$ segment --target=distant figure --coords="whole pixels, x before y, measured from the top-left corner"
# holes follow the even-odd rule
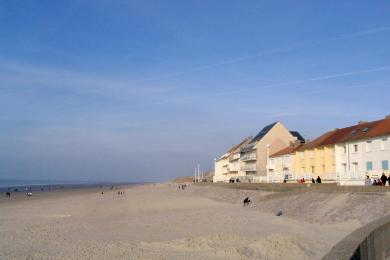
[[[11,195],[11,193],[9,191],[7,193],[6,191],[6,195],[9,199]]]
[[[390,185],[390,173],[388,179],[389,187]]]
[[[284,178],[283,183],[287,183],[287,180],[285,179]]]
[[[240,183],[240,181],[237,177],[236,182],[236,183]]]
[[[377,182],[377,186],[381,186],[382,184],[381,179],[378,179]]]
[[[377,184],[377,181],[375,179],[372,184],[374,186],[378,185]]]
[[[321,183],[321,179],[320,176],[318,176],[316,181],[317,183]]]
[[[367,174],[365,181],[365,185],[368,186],[372,184],[371,180]]]
[[[304,176],[300,181],[301,183],[305,183],[305,181]]]
[[[13,190],[16,192],[18,192],[18,189],[16,188]]]
[[[251,204],[252,202],[250,198],[248,197],[246,197],[243,201],[243,206],[245,207]]]
[[[317,182],[313,179],[315,178],[312,178],[312,183],[313,183]]]
[[[27,195],[27,196],[31,197],[32,196],[32,192],[28,192]]]
[[[284,212],[280,209],[276,214],[276,216],[281,216],[283,213]]]
[[[102,190],[101,194],[103,195],[104,193]]]
[[[382,185],[386,185],[387,180],[388,180],[385,174],[386,173],[382,173],[381,180]]]

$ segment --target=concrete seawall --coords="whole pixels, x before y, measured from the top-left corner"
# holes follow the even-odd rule
[[[373,260],[390,259],[390,215],[389,215],[368,224],[353,232],[331,249],[331,251],[322,259],[327,260],[343,260],[352,259]]]

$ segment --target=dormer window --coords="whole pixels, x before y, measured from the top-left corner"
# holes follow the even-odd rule
[[[370,129],[366,127],[367,128],[363,128],[362,131],[362,132],[366,132]]]

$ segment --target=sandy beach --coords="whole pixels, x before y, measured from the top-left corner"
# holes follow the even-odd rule
[[[103,195],[97,190],[80,191],[64,196],[60,194],[34,199],[0,200],[0,259],[288,259],[320,259],[339,241],[354,230],[375,219],[390,213],[390,197],[389,193],[377,194],[340,193],[335,194],[310,192],[268,200],[259,200],[270,192],[239,190],[208,186],[191,185],[184,191],[178,189],[178,184],[165,183],[143,185],[124,189],[125,195],[118,195],[116,190],[105,190]],[[256,201],[252,207],[243,208],[241,202],[244,196],[251,196]],[[275,211],[283,209],[283,215],[279,217],[275,216]]]

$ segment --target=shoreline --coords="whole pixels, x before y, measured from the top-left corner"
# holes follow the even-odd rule
[[[106,185],[95,184],[81,185],[68,184],[70,185],[44,185],[45,189],[41,190],[41,186],[37,186],[31,190],[32,196],[27,196],[26,193],[31,191],[28,189],[21,190],[20,188],[17,192],[11,190],[11,197],[9,198],[5,195],[8,188],[1,192],[0,202],[0,206],[3,204],[11,204],[15,202],[27,201],[31,201],[56,198],[86,194],[93,193],[97,193],[115,191],[115,192],[121,189],[127,189],[138,186],[147,185],[146,183],[122,184],[117,183],[116,185],[112,184],[113,185],[104,184]],[[113,189],[110,188],[113,187]]]

